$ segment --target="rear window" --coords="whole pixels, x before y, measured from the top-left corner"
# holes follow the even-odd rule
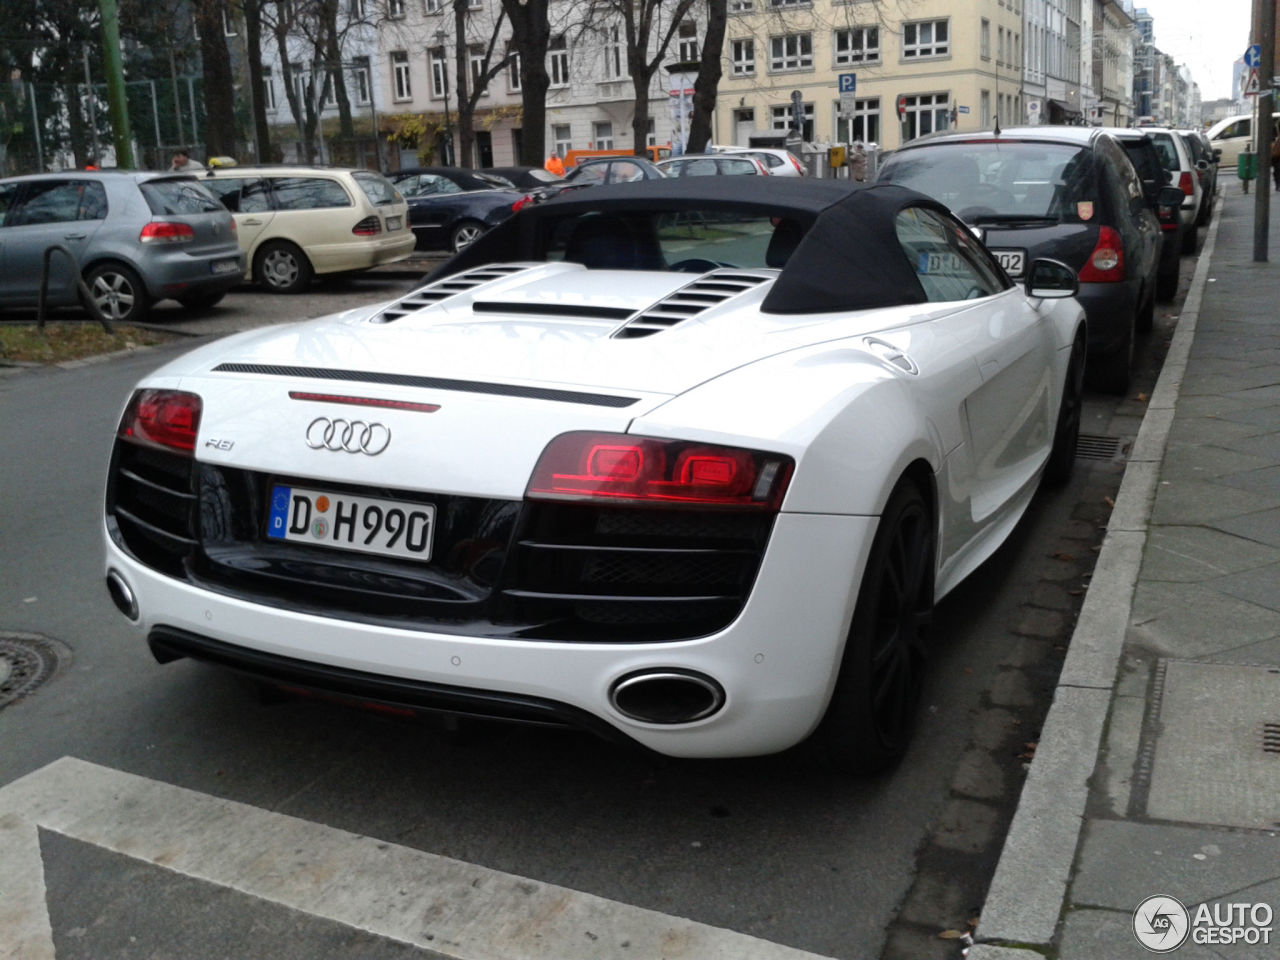
[[[323,177],[283,177],[271,179],[271,188],[276,210],[297,210],[353,206],[352,202],[345,190],[336,180]]]
[[[900,151],[888,161],[879,179],[916,189],[948,205],[958,216],[971,222],[976,220],[1032,218],[1071,222],[1081,222],[1081,208],[1092,217],[1092,208],[1086,205],[1099,199],[1091,149],[1071,144],[1006,141],[979,141],[963,143],[950,143]]]
[[[396,203],[398,198],[394,186],[384,177],[377,173],[364,171],[353,173],[353,177],[371,203],[378,206]]]
[[[1152,135],[1151,139],[1155,146],[1163,169],[1170,171],[1180,171],[1180,159],[1171,135],[1164,134],[1162,135]]]
[[[185,215],[218,212],[224,208],[216,197],[200,183],[192,179],[175,178],[150,180],[140,184],[140,189],[152,213],[156,215]]]

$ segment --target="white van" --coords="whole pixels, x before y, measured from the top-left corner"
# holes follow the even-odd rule
[[[1235,170],[1239,153],[1249,149],[1252,143],[1252,113],[1228,117],[1214,124],[1207,133],[1211,148],[1221,150],[1219,165]],[[1273,129],[1280,129],[1280,113],[1273,113]],[[1268,156],[1267,162],[1269,163],[1269,150],[1263,150]]]

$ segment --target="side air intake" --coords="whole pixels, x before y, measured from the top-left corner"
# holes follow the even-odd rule
[[[633,338],[647,336],[666,330],[758,285],[776,278],[776,272],[760,273],[725,270],[708,274],[681,288],[629,320],[612,334],[612,338]]]

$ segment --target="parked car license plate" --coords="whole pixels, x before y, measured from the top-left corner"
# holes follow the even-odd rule
[[[400,230],[402,223],[402,218],[399,216],[386,217],[386,227],[387,231],[391,231]]]
[[[989,251],[997,258],[1003,268],[1010,277],[1016,279],[1023,275],[1025,268],[1026,250],[993,249]]]
[[[238,259],[222,259],[211,262],[211,272],[215,274],[220,274],[235,273],[240,271],[240,264]]]
[[[366,497],[327,491],[273,484],[267,522],[267,538],[421,561],[430,560],[434,530],[435,505]]]

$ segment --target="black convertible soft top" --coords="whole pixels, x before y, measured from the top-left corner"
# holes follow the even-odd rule
[[[893,184],[852,184],[842,181],[793,178],[723,176],[675,178],[594,187],[565,194],[543,203],[527,207],[480,238],[429,275],[430,281],[490,263],[545,260],[553,226],[567,218],[602,212],[652,213],[710,210],[793,219],[806,231],[761,306],[765,312],[790,314],[845,311],[924,302],[928,299],[896,233],[895,218],[905,207],[926,207],[953,219],[945,206],[921,193]]]

